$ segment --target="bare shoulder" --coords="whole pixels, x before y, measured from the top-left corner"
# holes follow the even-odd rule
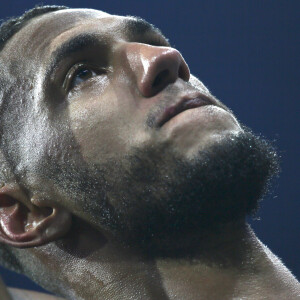
[[[13,300],[64,300],[64,298],[61,298],[56,296],[50,295],[43,293],[28,290],[13,288],[8,288],[9,293],[12,299]]]

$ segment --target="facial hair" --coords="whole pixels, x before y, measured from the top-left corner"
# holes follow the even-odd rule
[[[191,255],[197,243],[201,243],[201,237],[205,234],[213,234],[219,231],[224,224],[240,220],[256,212],[260,202],[269,189],[271,180],[279,171],[278,157],[274,148],[268,141],[254,134],[245,125],[239,134],[226,134],[222,139],[201,151],[192,160],[188,160],[173,151],[166,145],[155,147],[148,146],[143,148],[136,149],[129,155],[123,156],[119,161],[111,160],[104,164],[85,167],[71,166],[61,169],[63,178],[56,182],[69,189],[68,193],[75,199],[80,199],[81,208],[91,216],[91,222],[111,233],[114,238],[125,246],[141,250],[145,255],[153,257],[177,257]]]

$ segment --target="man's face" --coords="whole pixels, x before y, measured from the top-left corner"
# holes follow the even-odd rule
[[[101,229],[107,225],[108,231],[112,228],[131,230],[136,225],[125,219],[119,224],[107,224],[107,218],[134,218],[143,211],[155,211],[160,204],[158,198],[166,203],[179,194],[185,194],[194,203],[187,212],[181,205],[177,207],[181,214],[194,211],[200,191],[192,197],[186,189],[188,183],[195,191],[204,177],[211,176],[215,171],[202,169],[210,162],[214,162],[213,155],[224,148],[234,150],[243,136],[243,141],[250,140],[230,110],[212,96],[202,83],[190,74],[186,63],[179,52],[171,47],[159,31],[143,21],[130,17],[115,16],[93,10],[65,10],[46,14],[33,20],[11,39],[3,52],[7,59],[22,66],[23,70],[22,78],[27,95],[26,110],[21,133],[18,137],[25,168],[32,170],[27,183],[34,189],[48,192],[46,197],[67,207],[74,213],[93,223]],[[59,197],[53,200],[54,187],[60,185]],[[212,167],[218,169],[223,167],[224,159]],[[232,163],[233,158],[228,158],[228,162]],[[64,177],[65,183],[59,182]],[[195,180],[200,171],[201,176]],[[48,183],[41,184],[42,179]],[[111,212],[103,213],[104,209]],[[102,221],[100,215],[105,215]]]
[[[24,60],[34,68],[35,75],[39,75],[34,83],[36,89],[39,89],[37,80],[48,85],[43,99],[35,99],[41,102],[66,102],[67,104],[60,113],[69,119],[70,127],[79,146],[81,155],[87,163],[97,163],[131,152],[133,147],[138,147],[146,143],[155,145],[167,141],[172,143],[172,148],[182,155],[189,158],[200,149],[227,133],[239,132],[241,128],[231,112],[223,105],[212,97],[202,83],[194,78],[189,82],[189,70],[180,53],[169,45],[168,41],[160,33],[145,22],[128,17],[115,16],[93,10],[69,10],[56,12],[40,17],[22,30],[13,41],[9,48],[18,48]],[[179,116],[162,125],[168,116],[163,116],[168,109],[171,115],[173,109],[187,110]],[[191,110],[190,108],[200,104],[201,98],[213,105]],[[181,108],[183,102],[190,102],[185,108]]]

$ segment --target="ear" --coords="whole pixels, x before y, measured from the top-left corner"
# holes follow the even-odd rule
[[[65,209],[58,207],[45,207],[34,205],[31,200],[20,187],[19,185],[14,183],[2,186],[0,189],[0,242],[16,247],[22,248],[38,246],[51,242],[61,237],[67,233],[71,226],[71,214]],[[38,203],[42,203],[42,201],[35,201]]]

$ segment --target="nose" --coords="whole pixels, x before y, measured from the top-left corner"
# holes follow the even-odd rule
[[[188,67],[180,52],[173,48],[169,47],[161,47],[138,43],[126,43],[120,50],[122,54],[121,61],[122,65],[126,68],[125,73],[129,72],[136,82],[139,92],[145,97],[151,97],[160,92],[170,84],[173,83],[179,78],[185,81],[188,81],[190,77],[190,72]]]

